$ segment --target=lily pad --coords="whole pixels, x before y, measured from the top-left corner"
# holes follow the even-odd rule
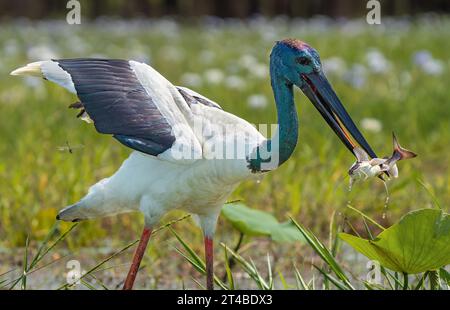
[[[356,250],[372,260],[378,261],[381,265],[394,271],[403,272],[410,274],[414,274],[437,269],[443,266],[450,264],[450,216],[441,210],[433,209],[421,209],[419,210],[410,212],[403,217],[400,221],[382,232],[373,240],[368,240],[344,233],[339,234],[340,238],[347,242]]]
[[[251,236],[266,236],[271,237],[274,241],[282,243],[283,242],[292,242],[301,240],[305,240],[301,234],[291,221],[281,223],[272,215],[266,212],[249,208],[242,203],[231,203],[225,205],[222,209],[222,215],[232,224],[234,228],[246,235]]]

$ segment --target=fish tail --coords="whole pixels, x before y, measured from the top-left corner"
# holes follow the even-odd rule
[[[401,160],[413,158],[417,156],[417,154],[411,151],[406,149],[401,146],[400,145],[394,133],[392,133],[393,137],[393,153],[392,158],[394,158],[397,160]]]

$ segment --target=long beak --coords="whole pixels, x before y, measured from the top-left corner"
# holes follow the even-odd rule
[[[301,88],[305,94],[314,105],[328,124],[333,130],[348,149],[353,153],[353,150],[358,144],[373,158],[377,157],[375,153],[370,146],[353,121],[342,104],[324,75],[320,71],[308,74],[302,74],[301,78],[306,82]]]

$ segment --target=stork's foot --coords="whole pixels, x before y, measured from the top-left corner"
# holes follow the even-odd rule
[[[149,239],[151,235],[152,229],[148,228],[144,228],[140,239],[139,244],[135,252],[132,263],[123,287],[123,290],[131,290],[133,287],[141,261],[145,252]]]

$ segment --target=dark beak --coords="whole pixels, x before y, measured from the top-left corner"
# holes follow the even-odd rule
[[[332,88],[327,79],[321,72],[314,72],[309,74],[302,74],[301,77],[305,82],[301,88],[304,93],[314,105],[328,124],[333,130],[348,149],[353,153],[353,150],[358,144],[373,158],[377,157],[375,153],[370,146],[353,121]],[[356,142],[356,143],[352,140],[352,136]]]

